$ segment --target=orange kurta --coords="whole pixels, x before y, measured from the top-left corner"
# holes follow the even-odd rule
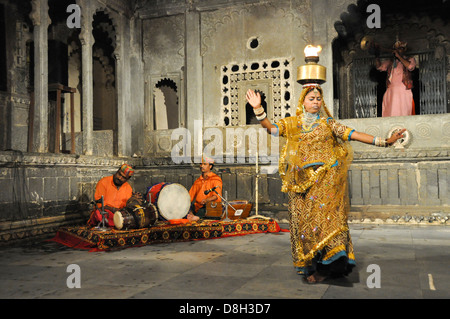
[[[95,194],[95,200],[101,199],[102,194],[104,198],[104,206],[108,206],[116,208],[121,209],[125,207],[128,199],[132,196],[132,187],[126,182],[118,188],[113,182],[113,175],[102,178],[97,184]],[[101,203],[97,204],[98,208],[92,213],[90,218],[87,224],[95,225],[99,223],[102,219],[100,211],[101,207]],[[114,213],[108,210],[104,210],[108,213],[107,218],[108,226],[113,227],[114,225]]]
[[[95,195],[95,200],[99,200],[103,194],[104,198],[104,206],[110,206],[116,208],[121,209],[126,206],[126,202],[132,195],[132,187],[126,182],[118,188],[113,182],[113,176],[108,176],[103,178],[97,183]],[[99,208],[101,207],[99,204]]]
[[[195,208],[196,213],[203,205],[201,204],[202,200],[215,195],[218,197],[214,202],[221,202],[220,198],[215,192],[211,192],[205,196],[204,192],[214,187],[218,186],[215,191],[221,195],[222,195],[222,181],[220,177],[216,174],[212,172],[209,172],[207,178],[203,178],[201,175],[194,183],[190,189],[189,192],[191,198],[191,202],[196,201],[194,202]]]

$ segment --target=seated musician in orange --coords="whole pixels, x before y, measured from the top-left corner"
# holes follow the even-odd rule
[[[201,176],[196,180],[192,186],[189,191],[191,198],[191,203],[194,203],[191,206],[191,211],[197,216],[201,218],[205,216],[206,212],[206,204],[210,202],[221,202],[221,198],[215,193],[216,190],[218,194],[222,195],[222,179],[216,174],[211,171],[213,168],[215,162],[211,159],[203,156],[200,166],[201,172]],[[211,191],[214,188],[215,191]]]
[[[123,164],[114,175],[108,176],[101,179],[97,184],[95,194],[95,199],[97,207],[91,214],[87,224],[95,226],[102,220],[101,209],[101,198],[103,194],[104,208],[107,213],[107,225],[110,227],[114,227],[114,213],[124,208],[129,203],[133,202],[142,203],[143,198],[140,193],[134,193],[128,181],[134,174],[133,168],[127,164]]]

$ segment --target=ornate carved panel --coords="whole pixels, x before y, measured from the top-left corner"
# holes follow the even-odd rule
[[[222,66],[220,79],[221,83],[221,114],[223,122],[225,126],[235,126],[240,125],[253,124],[251,120],[252,112],[247,111],[245,96],[246,91],[250,88],[260,92],[263,98],[263,106],[265,106],[269,119],[274,122],[280,119],[291,115],[291,106],[293,102],[293,78],[291,58],[275,58],[247,63],[232,63]]]

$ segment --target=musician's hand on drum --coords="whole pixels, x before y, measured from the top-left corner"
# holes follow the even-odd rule
[[[135,199],[137,202],[138,200],[139,205],[143,205],[142,204],[144,201],[143,195],[141,193],[137,192],[133,192],[131,197],[130,200]]]
[[[137,199],[143,199],[143,195],[139,192],[133,192],[132,196],[136,198]]]
[[[258,108],[261,104],[261,97],[259,92],[255,93],[253,90],[249,89],[246,94],[246,98],[249,104],[254,108]]]
[[[208,197],[202,200],[201,203],[203,205],[208,204],[206,203],[211,202],[217,199],[217,196],[213,195],[213,196]]]

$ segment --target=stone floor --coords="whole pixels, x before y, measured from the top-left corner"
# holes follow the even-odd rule
[[[307,298],[311,299],[406,298],[424,299],[433,298],[450,298],[450,226],[410,226],[350,224],[351,234],[354,244],[357,266],[348,277],[313,285],[304,283],[292,267],[289,232],[257,234],[228,238],[166,244],[158,244],[109,252],[92,252],[71,249],[53,242],[40,242],[12,247],[1,247],[0,274],[0,299],[44,298],[59,299],[107,299],[111,298],[126,299],[175,299],[179,301],[208,299],[231,300],[250,299],[254,300]],[[72,263],[79,266],[79,282],[82,288],[68,288],[68,284],[77,283],[73,279],[76,273],[67,269]],[[378,274],[380,288],[369,288],[368,284],[378,283],[374,278]],[[379,272],[374,272],[368,265],[379,265]]]

